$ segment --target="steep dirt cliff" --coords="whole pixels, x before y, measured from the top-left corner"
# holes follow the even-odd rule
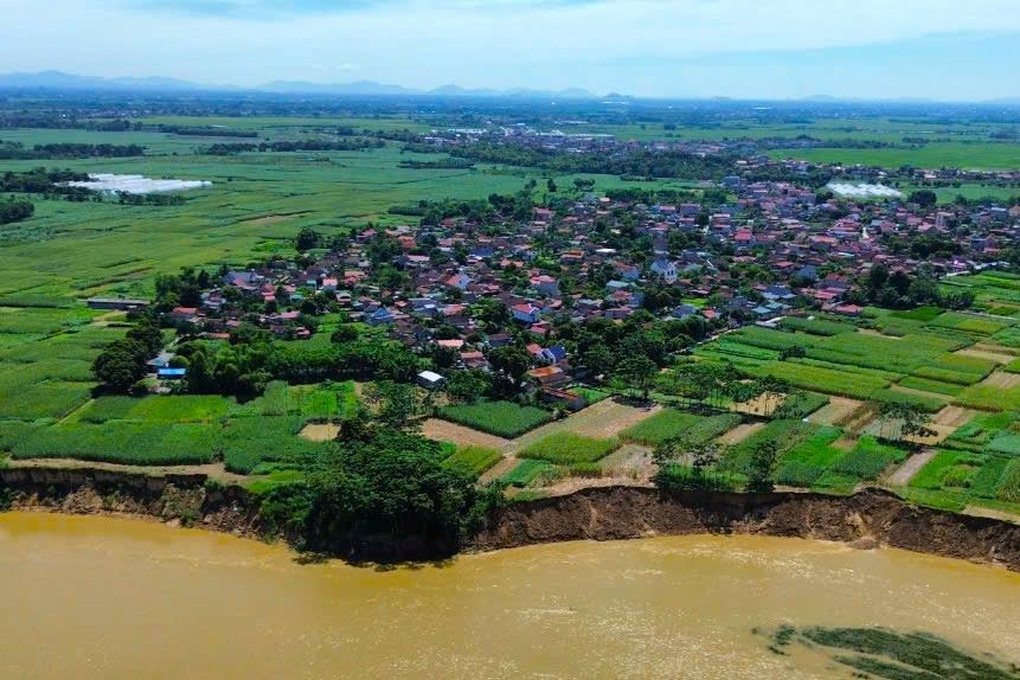
[[[155,518],[164,521],[199,526],[240,535],[255,536],[259,533],[257,505],[243,487],[207,484],[207,476],[202,474],[154,476],[86,468],[14,468],[0,470],[0,490],[4,491],[11,507],[24,510],[41,509],[77,514],[113,514]]]
[[[696,493],[673,496],[645,488],[612,487],[582,490],[571,495],[508,506],[493,515],[487,529],[474,539],[472,549],[491,550],[540,543],[581,539],[610,540],[648,536],[711,533],[741,533],[840,541],[863,547],[886,546],[1000,565],[1020,572],[1020,526],[1003,521],[952,514],[908,505],[891,493],[878,490],[865,491],[849,497],[793,493],[752,494]]]

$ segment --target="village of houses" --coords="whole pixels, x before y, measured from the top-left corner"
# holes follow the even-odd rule
[[[306,266],[298,266],[298,258],[273,260],[248,270],[232,270],[202,295],[202,306],[174,308],[169,321],[208,338],[226,338],[249,317],[231,298],[262,299],[257,323],[279,337],[298,341],[310,339],[315,329],[302,326],[301,302],[310,297],[330,299],[351,321],[385,329],[389,337],[421,352],[440,346],[457,353],[456,368],[488,370],[487,352],[524,337],[533,365],[528,377],[543,397],[580,409],[585,400],[565,388],[589,373],[550,334],[553,319],[622,321],[643,307],[645,287],[651,282],[678,289],[683,302],[657,313],[663,318],[702,317],[716,333],[748,323],[772,323],[785,315],[822,311],[855,317],[863,308],[847,300],[854,283],[875,264],[914,272],[922,263],[905,254],[893,254],[883,244],[883,235],[948,231],[965,220],[971,232],[964,255],[924,261],[940,275],[965,272],[997,260],[1001,249],[1020,237],[1020,207],[924,210],[900,200],[849,202],[835,198],[819,203],[816,192],[787,183],[743,183],[737,178],[726,178],[726,188],[737,198],[707,214],[702,204],[656,205],[632,204],[592,195],[576,200],[564,214],[537,206],[530,222],[478,226],[462,218],[446,219],[436,226],[369,228],[353,236],[343,252],[328,251]],[[593,237],[595,222],[616,219],[628,214],[638,226],[636,235],[649,237],[652,251],[632,259]],[[400,291],[380,287],[368,253],[370,244],[381,239],[394,240],[400,254],[393,262],[378,263],[407,274]],[[472,315],[473,305],[484,298],[498,299],[509,310],[514,327],[487,333]],[[757,263],[772,279],[740,287],[730,278],[732,266]],[[701,234],[699,248],[670,249],[670,233]],[[163,379],[179,379],[184,370],[169,368],[166,355],[151,364]],[[554,253],[540,252],[535,240],[552,232],[564,246]],[[612,275],[595,296],[588,282],[593,272],[610,267]],[[438,372],[426,371],[418,379],[426,387],[437,387],[445,380]],[[92,300],[95,307],[141,306],[145,301]],[[506,271],[518,273],[517,285],[507,285]]]

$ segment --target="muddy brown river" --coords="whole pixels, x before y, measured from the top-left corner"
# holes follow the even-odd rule
[[[764,537],[672,537],[625,542],[546,545],[457,558],[452,564],[381,571],[335,563],[302,565],[288,549],[211,533],[114,518],[12,513],[0,515],[0,678],[44,680],[414,678],[849,678],[849,670],[810,650],[783,657],[768,652],[768,638],[752,631],[782,625],[885,626],[904,631],[928,631],[967,649],[1020,662],[1020,574],[897,550],[860,551],[836,544]]]

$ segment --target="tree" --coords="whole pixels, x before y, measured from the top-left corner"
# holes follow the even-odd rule
[[[547,191],[550,193],[555,193],[559,190],[553,178],[549,178],[547,181]]]
[[[907,199],[909,203],[915,203],[923,208],[930,208],[935,206],[938,200],[937,195],[934,191],[926,189],[923,189],[912,192]]]
[[[747,492],[769,492],[773,490],[774,486],[771,478],[778,460],[779,452],[777,442],[771,439],[761,441],[754,446],[750,454],[747,466],[748,481],[747,486]]]
[[[879,429],[880,437],[889,440],[900,440],[908,438],[920,439],[933,436],[937,433],[930,427],[931,423],[930,415],[926,413],[915,403],[879,402],[877,406],[880,424]]]
[[[295,246],[298,251],[302,252],[319,247],[321,240],[321,235],[317,232],[309,228],[303,228],[296,237],[295,242]]]
[[[493,387],[504,396],[513,396],[523,384],[525,375],[531,364],[531,358],[523,348],[517,345],[511,345],[494,349],[489,353],[488,361],[496,372],[496,379]]]
[[[374,407],[375,415],[377,422],[385,427],[398,430],[408,430],[421,425],[415,419],[419,412],[419,403],[413,386],[394,382],[389,380],[379,380],[366,387],[364,392],[365,400]]]
[[[647,400],[652,386],[658,373],[658,366],[646,356],[637,355],[624,358],[617,366],[616,373],[630,389],[641,391],[643,399]]]
[[[96,379],[105,385],[109,390],[117,392],[126,392],[139,380],[145,375],[147,359],[149,355],[148,349],[138,340],[126,339],[109,344],[97,357],[92,364],[92,372]]]
[[[307,537],[308,547],[358,558],[373,539],[384,538],[391,546],[394,538],[414,539],[423,554],[455,553],[474,516],[474,511],[484,492],[478,489],[472,476],[460,470],[442,465],[445,456],[438,443],[404,432],[377,428],[366,438],[347,441],[314,467],[306,488],[294,491],[305,494],[304,509],[299,509],[297,516]]]
[[[468,370],[466,371],[455,371],[448,377],[446,385],[446,392],[453,399],[459,402],[473,403],[479,399],[492,388],[492,379],[486,372],[477,370]]]

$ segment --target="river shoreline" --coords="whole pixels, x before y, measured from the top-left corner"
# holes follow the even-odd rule
[[[574,540],[619,540],[658,536],[706,534],[746,534],[837,541],[859,548],[890,547],[1020,570],[1020,525],[997,519],[961,515],[911,505],[890,492],[874,489],[847,496],[786,492],[755,494],[700,492],[671,495],[649,488],[617,486],[582,489],[570,494],[509,505],[494,512],[484,529],[462,548],[464,552],[479,552]],[[241,486],[215,484],[202,474],[157,476],[86,468],[34,468],[0,469],[0,487],[11,510],[43,511],[82,515],[107,515],[191,526],[261,540],[266,534],[259,521],[258,499]],[[405,546],[377,543],[368,558],[389,561],[413,558]]]

